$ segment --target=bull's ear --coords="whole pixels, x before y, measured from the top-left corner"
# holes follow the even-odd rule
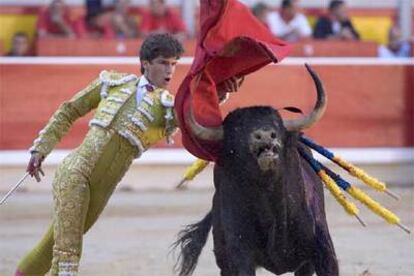
[[[297,113],[304,114],[302,110],[296,107],[288,106],[289,107],[284,107],[283,110],[286,110],[293,113]]]

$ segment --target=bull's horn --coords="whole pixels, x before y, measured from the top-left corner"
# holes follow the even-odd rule
[[[317,75],[308,64],[304,64],[306,68],[310,74],[315,84],[317,92],[317,101],[312,112],[302,118],[293,120],[284,120],[283,123],[287,130],[292,131],[299,131],[303,129],[308,128],[318,121],[324,113],[326,108],[327,98],[325,94],[323,86],[321,81]]]
[[[200,139],[208,141],[220,141],[223,139],[224,135],[223,126],[221,125],[218,127],[205,127],[199,124],[195,119],[194,115],[192,111],[192,108],[190,108],[190,111],[186,117],[187,124],[190,126],[191,131],[193,135]]]

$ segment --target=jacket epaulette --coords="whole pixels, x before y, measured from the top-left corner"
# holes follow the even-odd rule
[[[108,89],[109,87],[118,86],[129,82],[135,80],[139,79],[138,78],[137,76],[133,74],[121,73],[114,71],[108,71],[104,70],[99,74],[99,78],[102,84],[100,94],[102,98],[106,98],[108,95]]]
[[[161,99],[160,97],[161,102],[164,107],[173,107],[174,105],[174,96],[171,94],[166,90],[164,90],[161,94]]]

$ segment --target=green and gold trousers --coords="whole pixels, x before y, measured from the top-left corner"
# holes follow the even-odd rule
[[[74,152],[70,153],[58,167],[55,176],[53,183],[54,211],[53,220],[42,240],[19,262],[18,269],[24,276],[45,275],[51,268],[51,275],[76,275],[81,255],[83,234],[87,232],[97,219],[107,203],[117,184],[122,178],[134,159],[139,153],[128,141],[111,130],[101,128],[96,126],[92,126],[83,142]]]

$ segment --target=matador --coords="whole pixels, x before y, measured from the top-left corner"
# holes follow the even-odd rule
[[[42,161],[52,150],[69,129],[75,120],[96,109],[95,115],[89,124],[89,130],[80,146],[70,153],[57,168],[53,182],[54,213],[52,222],[43,238],[20,262],[15,275],[45,275],[50,269],[51,275],[68,276],[77,275],[81,256],[83,235],[95,222],[107,203],[116,186],[124,175],[134,159],[139,157],[149,148],[166,137],[169,142],[176,129],[174,114],[174,97],[166,89],[172,77],[179,58],[184,51],[179,41],[169,34],[156,34],[150,36],[144,41],[140,50],[141,69],[142,77],[111,71],[102,71],[99,76],[70,100],[62,104],[49,121],[45,128],[41,130],[31,149],[32,157],[28,167],[29,173],[39,181]],[[239,84],[234,80],[229,80],[222,88],[225,93],[237,90]]]

